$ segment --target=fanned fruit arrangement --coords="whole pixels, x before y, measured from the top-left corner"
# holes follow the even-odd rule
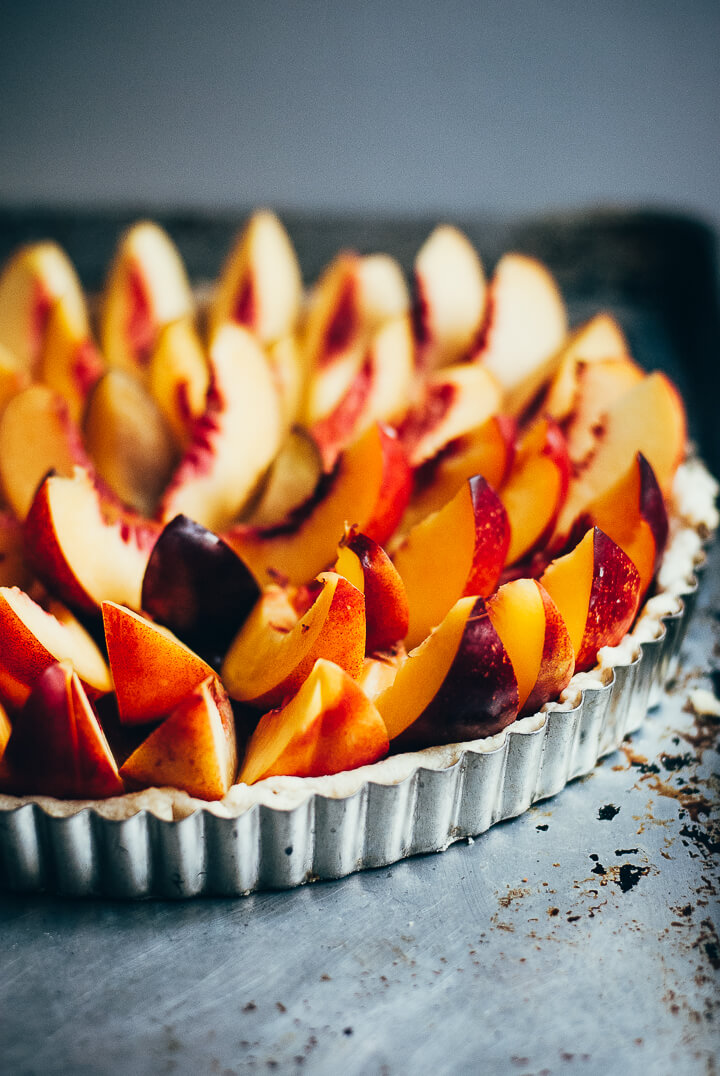
[[[0,279],[0,790],[88,800],[151,786],[170,786],[207,800],[222,798],[232,784],[280,775],[319,776],[374,763],[389,752],[467,741],[493,734],[559,696],[575,671],[593,668],[600,647],[621,641],[652,583],[667,537],[666,497],[685,450],[686,420],[678,392],[664,375],[639,369],[615,320],[603,312],[569,333],[564,303],[548,270],[528,256],[506,254],[488,281],[473,245],[455,227],[438,226],[417,254],[410,286],[393,257],[341,252],[306,294],[294,248],[278,218],[264,210],[251,216],[206,303],[199,306],[177,251],[161,227],[145,221],[132,227],[119,244],[95,320],[66,254],[50,241],[24,247],[11,258]]]

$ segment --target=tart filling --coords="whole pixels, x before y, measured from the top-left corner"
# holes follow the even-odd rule
[[[301,277],[293,249],[277,218],[264,212],[251,219],[210,298],[203,336],[180,259],[164,232],[143,223],[122,240],[108,280],[97,349],[74,271],[54,252],[52,281],[46,280],[47,243],[18,252],[0,278],[0,313],[13,301],[9,345],[0,354],[0,481],[6,504],[0,534],[0,808],[33,801],[62,816],[91,805],[107,818],[125,818],[144,808],[163,818],[181,818],[200,807],[231,817],[260,802],[287,810],[313,793],[345,799],[369,781],[395,785],[419,767],[443,769],[469,751],[493,752],[508,734],[540,730],[548,710],[573,710],[584,691],[609,683],[614,667],[635,662],[643,642],[663,634],[663,618],[679,611],[716,520],[714,479],[686,451],[684,410],[667,377],[638,368],[614,319],[602,313],[569,335],[562,298],[544,266],[515,254],[503,258],[488,284],[476,253],[455,228],[439,227],[417,255],[411,296],[400,269],[388,256],[339,255],[302,303]],[[28,426],[44,431],[26,452]],[[38,331],[38,302],[50,312]]]

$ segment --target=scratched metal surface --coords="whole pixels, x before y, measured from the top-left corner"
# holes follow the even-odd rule
[[[717,980],[720,958],[717,906],[720,827],[708,813],[718,795],[717,720],[696,717],[685,709],[690,691],[720,681],[720,548],[715,545],[675,685],[633,740],[555,798],[469,843],[334,882],[229,901],[128,904],[0,895],[0,1070],[14,1074],[313,1072],[319,1074],[466,1072],[534,1074],[667,1073],[710,1074],[720,1046]]]
[[[0,1071],[15,1074],[299,1071],[350,1074],[448,1071],[531,1074],[635,1072],[711,1074],[720,1048],[717,979],[720,963],[717,893],[720,840],[717,817],[718,721],[687,712],[688,695],[696,686],[720,688],[720,551],[714,547],[676,683],[633,740],[555,798],[469,843],[334,882],[236,900],[133,904],[0,894]],[[676,369],[688,382],[698,345],[713,326],[690,324],[683,350],[673,332],[673,307],[659,308],[661,290],[590,280],[586,288],[570,275],[564,283],[577,312],[602,288],[632,334],[642,359]],[[545,256],[554,247],[542,230]],[[498,250],[508,233],[494,232]],[[8,236],[0,213],[0,241]]]

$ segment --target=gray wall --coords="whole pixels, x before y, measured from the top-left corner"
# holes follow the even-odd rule
[[[407,2],[322,3],[317,0],[245,3],[73,0],[6,0],[0,7],[0,200],[6,204],[53,203],[232,206],[266,203],[281,207],[437,212],[522,211],[592,203],[677,205],[720,221],[720,1],[671,3],[666,0],[589,3],[582,0],[503,0],[479,3]]]

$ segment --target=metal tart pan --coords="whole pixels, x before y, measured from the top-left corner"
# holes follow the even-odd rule
[[[444,850],[455,841],[479,835],[495,823],[519,815],[536,802],[558,794],[568,782],[589,772],[601,757],[615,750],[627,734],[637,730],[672,676],[697,593],[697,577],[693,576],[680,596],[678,612],[662,617],[659,637],[640,643],[636,659],[607,671],[607,682],[583,689],[578,704],[567,710],[551,710],[533,721],[518,722],[499,736],[499,745],[460,747],[454,764],[438,769],[419,765],[404,779],[387,785],[368,779],[353,794],[340,798],[314,793],[289,810],[258,803],[236,817],[222,817],[204,807],[179,820],[167,820],[146,809],[123,819],[111,819],[88,807],[60,818],[35,801],[0,811],[0,885],[18,892],[52,891],[66,896],[135,899],[154,897],[240,896],[259,890],[291,888],[315,880],[338,879],[359,870],[386,866],[405,857]]]

